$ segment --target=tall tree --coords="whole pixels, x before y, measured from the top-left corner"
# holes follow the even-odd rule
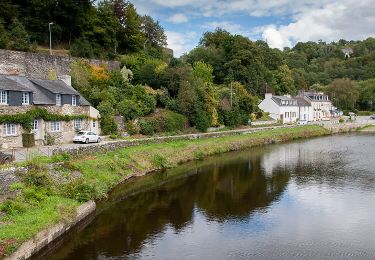
[[[27,51],[29,50],[31,45],[30,42],[30,38],[22,23],[16,18],[14,18],[12,22],[11,27],[12,28],[9,34],[9,45],[11,49],[16,50],[23,51]]]
[[[356,103],[358,99],[359,95],[356,84],[351,80],[347,78],[342,78],[344,79],[335,79],[333,82],[328,85],[327,90],[335,106],[336,106],[341,109],[346,110],[354,109]]]

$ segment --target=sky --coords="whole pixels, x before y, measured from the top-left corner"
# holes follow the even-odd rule
[[[336,41],[340,39],[353,40],[361,40],[375,36],[375,0],[342,0],[338,1],[330,0],[234,0],[230,1],[220,0],[131,0],[141,15],[147,14],[158,20],[166,32],[168,39],[168,47],[174,50],[174,55],[178,57],[196,47],[204,32],[213,30],[219,27],[228,31],[233,34],[240,34],[248,37],[252,40],[265,40],[273,48],[293,47],[297,41],[315,41],[322,40],[327,42]]]

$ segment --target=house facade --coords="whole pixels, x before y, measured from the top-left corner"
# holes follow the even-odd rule
[[[297,101],[287,95],[285,96],[274,96],[270,93],[265,93],[265,99],[259,104],[259,108],[264,111],[269,113],[270,117],[276,120],[280,120],[283,124],[286,123],[291,123],[296,122],[299,115],[299,109]]]
[[[41,118],[36,118],[32,123],[32,132],[35,136],[36,144],[41,145],[45,143],[47,139],[57,144],[71,142],[77,130],[89,130],[100,134],[99,120],[100,116],[98,111],[90,105],[91,104],[70,85],[71,80],[69,76],[64,76],[57,80],[48,80],[34,79],[21,76],[0,75],[0,115],[15,115],[25,113],[33,108],[38,107],[43,108],[51,114],[77,116],[77,118],[70,121],[46,121]],[[22,135],[25,131],[20,124],[16,124],[11,122],[4,122],[0,127],[0,148],[9,148],[22,147]]]
[[[270,93],[265,93],[265,99],[260,103],[258,107],[262,110],[269,113],[272,118],[276,120],[279,120],[283,123],[293,123],[297,121],[305,121],[310,122],[315,121],[330,120],[332,116],[332,108],[333,110],[332,102],[330,101],[328,96],[321,92],[308,92],[300,91],[296,97],[292,97],[288,95],[282,96],[274,96]]]
[[[298,95],[298,97],[302,97],[304,99],[308,102],[309,102],[312,108],[312,120],[310,121],[319,121],[330,120],[332,116],[332,112],[333,108],[332,103],[327,95],[322,92],[313,92],[315,91],[308,92],[300,91]]]

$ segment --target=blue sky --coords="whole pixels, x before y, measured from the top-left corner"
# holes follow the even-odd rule
[[[315,41],[322,40],[330,42],[341,39],[354,40],[375,36],[375,7],[374,0],[343,0],[339,1],[329,0],[236,0],[229,1],[221,0],[132,0],[139,13],[151,15],[155,19],[159,21],[166,31],[168,38],[168,46],[173,49],[177,57],[193,48],[198,44],[203,32],[213,30],[218,27],[225,29],[234,34],[242,34],[253,40],[265,39],[272,48],[292,47],[297,41]]]

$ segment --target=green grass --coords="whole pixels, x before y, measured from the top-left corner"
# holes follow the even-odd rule
[[[59,155],[49,158],[41,157],[35,159],[27,164],[30,170],[23,178],[21,183],[13,185],[14,189],[19,190],[19,195],[15,198],[0,204],[0,209],[8,214],[0,218],[0,254],[2,247],[7,255],[14,251],[21,243],[31,238],[41,230],[60,221],[67,221],[73,216],[72,211],[85,201],[104,198],[110,191],[130,174],[145,174],[152,171],[175,167],[185,162],[193,160],[201,160],[208,156],[231,151],[242,150],[265,144],[288,141],[296,139],[320,136],[330,134],[327,130],[319,126],[302,126],[294,128],[283,128],[253,133],[214,138],[175,141],[135,146],[105,153],[99,153],[94,156],[88,156],[72,159],[66,154]],[[57,184],[52,181],[46,172],[46,164],[58,161],[64,162],[60,169],[62,175],[74,171],[78,171],[82,174],[81,178],[73,180],[64,184]]]

